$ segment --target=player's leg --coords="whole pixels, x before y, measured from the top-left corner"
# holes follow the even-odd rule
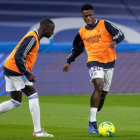
[[[104,69],[104,74],[105,72],[104,77],[104,82],[103,91],[100,99],[100,103],[99,104],[97,113],[99,113],[101,109],[102,108],[107,94],[110,88],[112,80],[114,69],[115,68],[110,68],[112,69]]]
[[[34,127],[33,137],[53,137],[53,135],[51,134],[46,133],[44,130],[41,130],[40,115],[40,109],[39,105],[38,94],[35,89],[33,85],[30,85],[31,81],[30,83],[26,83],[26,85],[24,89],[21,90],[28,96],[29,102],[29,108],[32,116]]]
[[[103,90],[101,95],[99,104],[97,112],[97,116],[98,115],[104,104],[105,99],[108,92]]]
[[[10,92],[11,96],[11,100],[6,101],[0,104],[0,113],[3,113],[11,110],[19,106],[20,106],[21,102],[22,92],[20,91],[14,91]]]
[[[34,131],[37,132],[41,130],[40,117],[40,110],[38,98],[38,94],[34,88],[33,85],[28,85],[30,86],[26,85],[24,89],[22,89],[22,93],[23,92],[28,96],[29,102],[29,106],[30,112],[32,116],[34,127]]]
[[[22,92],[20,91],[16,91],[16,89],[13,83],[13,82],[9,76],[5,76],[6,84],[6,91],[9,91],[11,96],[11,100],[6,101],[0,104],[0,113],[3,113],[13,109],[17,107],[21,104],[22,94]]]
[[[91,114],[90,118],[91,122],[96,121],[96,116],[98,108],[100,102],[100,98],[102,94],[103,88],[103,79],[101,78],[96,78],[92,80],[94,85],[94,89],[95,87],[93,94],[92,94],[90,102],[91,104],[90,114]]]
[[[89,71],[92,83],[94,84],[94,91],[91,97],[90,104],[91,105],[90,112],[89,125],[88,130],[90,134],[94,134],[92,133],[98,134],[98,130],[96,122],[96,116],[100,100],[100,97],[102,93],[103,87],[103,79],[104,73],[102,68],[98,67],[94,67],[89,70]]]

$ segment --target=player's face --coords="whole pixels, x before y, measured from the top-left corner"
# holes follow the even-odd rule
[[[86,23],[86,24],[90,26],[94,25],[95,21],[94,16],[95,15],[93,10],[91,8],[90,10],[86,10],[82,11],[82,15],[83,19]]]
[[[44,35],[44,37],[49,38],[54,34],[54,30],[55,26],[54,24],[50,24],[49,26],[45,28]]]

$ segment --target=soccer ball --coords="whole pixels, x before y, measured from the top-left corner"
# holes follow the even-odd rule
[[[109,137],[113,136],[115,132],[115,128],[113,124],[110,122],[104,122],[99,125],[99,129],[98,130],[100,135],[106,137],[108,136]]]

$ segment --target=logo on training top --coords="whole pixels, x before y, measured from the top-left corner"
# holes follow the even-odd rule
[[[101,37],[101,35],[94,35],[96,36],[91,36],[85,40],[87,41],[89,45],[94,43],[99,42],[99,40]]]

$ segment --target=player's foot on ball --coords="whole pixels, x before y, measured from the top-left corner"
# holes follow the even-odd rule
[[[42,130],[38,132],[33,132],[33,135],[31,136],[36,137],[55,137],[51,134],[49,134],[43,130]]]
[[[90,122],[89,120],[89,124],[88,129],[89,134],[98,134],[98,132],[97,123],[95,122]]]

